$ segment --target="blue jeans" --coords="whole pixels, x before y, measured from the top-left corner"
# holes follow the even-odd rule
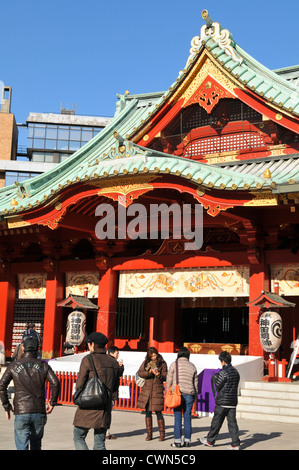
[[[74,426],[73,441],[74,439],[75,449],[78,450],[89,450],[85,440],[90,429],[88,428]],[[106,450],[105,444],[106,430],[107,429],[101,428],[97,428],[99,429],[94,429],[94,445],[93,450]]]
[[[32,413],[30,414],[19,414],[15,416],[14,427],[15,442],[17,450],[29,450],[29,444],[30,446],[30,450],[41,450],[41,445],[42,439],[44,432],[44,427],[46,423],[47,419],[46,414],[38,413]]]
[[[174,409],[174,443],[181,443],[182,427],[182,415],[184,415],[184,442],[190,442],[191,440],[192,427],[191,424],[191,413],[193,404],[195,397],[194,395],[190,395],[181,393],[181,405]]]

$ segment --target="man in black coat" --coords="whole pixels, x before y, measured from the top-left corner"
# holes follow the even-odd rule
[[[24,339],[22,345],[23,353],[21,357],[8,365],[0,381],[0,398],[5,411],[7,419],[10,420],[10,414],[12,411],[15,415],[14,427],[15,433],[15,443],[18,450],[37,450],[41,450],[41,444],[48,413],[52,412],[54,406],[56,405],[60,390],[60,386],[59,381],[54,372],[47,362],[37,358],[38,350],[38,338],[29,336]],[[14,386],[14,394],[13,407],[8,399],[8,386],[12,379]],[[50,402],[46,405],[45,385],[47,380],[50,385],[52,393]]]
[[[203,444],[212,447],[215,442],[224,421],[227,417],[228,429],[232,442],[230,448],[234,450],[239,450],[240,448],[239,431],[236,419],[236,408],[238,401],[238,387],[240,378],[239,373],[231,364],[231,356],[228,352],[224,351],[220,353],[219,357],[222,367],[221,371],[213,375],[212,380],[212,385],[213,393],[217,392],[217,396],[215,400],[216,404],[210,430],[207,436],[200,439]]]

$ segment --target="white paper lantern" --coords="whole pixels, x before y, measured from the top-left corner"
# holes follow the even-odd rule
[[[261,315],[259,323],[260,329],[260,341],[263,348],[266,352],[274,353],[278,349],[281,344],[282,338],[282,321],[281,317],[277,312],[273,311],[266,311]]]
[[[68,315],[67,324],[66,338],[66,342],[74,346],[79,346],[83,341],[85,336],[86,316],[82,312],[78,311],[74,311]]]

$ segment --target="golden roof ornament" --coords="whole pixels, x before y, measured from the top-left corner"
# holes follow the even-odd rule
[[[263,176],[265,177],[263,178],[270,178],[272,177],[271,173],[269,169],[266,169],[264,172]]]

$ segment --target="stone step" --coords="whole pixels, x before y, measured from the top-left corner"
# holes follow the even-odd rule
[[[264,406],[279,407],[297,410],[299,411],[299,403],[296,399],[290,398],[292,399],[276,398],[271,397],[255,396],[250,395],[246,396],[242,395],[238,397],[238,403],[244,405],[255,405]]]
[[[242,389],[246,389],[265,390],[270,391],[268,390],[277,391],[285,391],[299,393],[299,381],[293,382],[276,382],[254,381],[245,381],[243,384]]]
[[[292,401],[296,402],[297,401],[299,407],[299,392],[277,391],[257,389],[241,389],[240,393],[241,393],[240,397],[250,397],[263,398],[277,400]]]
[[[299,424],[299,384],[295,382],[290,383],[280,382],[266,382],[260,381],[258,382],[245,382],[240,392],[237,410],[237,416],[247,419],[254,419]]]
[[[244,401],[240,399],[238,402],[238,411],[246,410],[250,410],[255,412],[266,413],[282,414],[289,415],[299,416],[299,407],[294,405],[295,406],[285,406],[283,399],[279,402],[273,402],[266,399],[262,401],[261,399],[258,404],[254,399],[250,400]]]

